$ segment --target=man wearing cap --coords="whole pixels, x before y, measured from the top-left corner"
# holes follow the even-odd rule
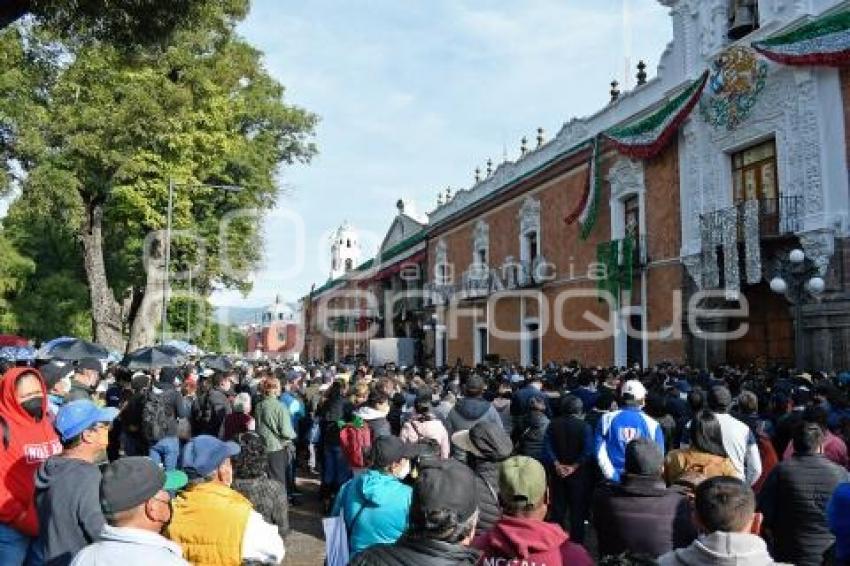
[[[63,446],[62,454],[49,458],[38,470],[35,481],[35,499],[41,526],[38,543],[44,550],[45,564],[49,566],[62,566],[70,563],[76,553],[85,546],[97,540],[105,522],[100,506],[99,491],[101,476],[98,464],[106,461],[110,425],[119,412],[115,408],[98,408],[92,401],[82,399],[64,404],[59,410],[54,424]]]
[[[418,481],[414,484],[408,530],[395,544],[382,544],[373,546],[354,557],[350,566],[398,566],[405,565],[428,566],[471,566],[476,564],[480,554],[469,546],[473,538],[478,515],[475,481],[473,474],[467,467],[453,459],[428,461],[420,468]]]
[[[101,362],[94,358],[85,358],[76,363],[74,370],[74,375],[72,379],[71,389],[67,396],[66,401],[70,402],[75,400],[86,399],[91,400],[99,381],[101,372],[103,368]]]
[[[190,478],[190,486],[173,500],[173,518],[165,533],[169,539],[181,545],[186,559],[193,564],[239,565],[244,561],[254,561],[266,564],[279,564],[284,556],[284,545],[276,527],[267,523],[246,498],[231,488],[233,471],[230,458],[240,453],[240,446],[233,442],[224,442],[212,436],[200,435],[186,444],[182,457],[183,468]]]
[[[661,452],[665,454],[665,446],[663,430],[659,423],[641,411],[648,391],[639,380],[630,380],[625,383],[622,390],[623,409],[606,413],[602,415],[597,425],[595,437],[595,451],[600,470],[608,481],[619,482],[625,466],[625,453],[627,444],[633,440],[643,437],[652,439],[658,446]]]
[[[182,551],[179,545],[161,536],[161,531],[171,520],[172,515],[169,492],[173,492],[185,486],[187,482],[186,474],[180,471],[165,472],[147,457],[128,457],[116,461],[105,468],[100,487],[100,502],[107,522],[100,534],[100,541],[87,546],[75,556],[72,566],[98,566],[106,564],[120,564],[124,566],[189,566],[182,558]]]
[[[482,551],[482,564],[534,564],[551,566],[564,565],[579,566],[592,565],[593,561],[582,546],[571,541],[568,534],[558,525],[544,521],[548,511],[549,501],[546,473],[541,463],[531,457],[515,456],[502,463],[499,476],[500,496],[504,513],[502,517],[490,531],[473,540],[473,546]]]
[[[446,429],[450,436],[459,431],[469,429],[477,423],[483,421],[491,422],[501,427],[502,423],[501,418],[491,403],[482,397],[487,386],[483,377],[477,374],[473,374],[467,379],[464,389],[464,397],[458,400],[447,416],[446,423]],[[452,450],[452,456],[461,462],[465,462],[465,452],[454,444]]]
[[[499,465],[513,454],[513,441],[500,427],[489,422],[479,422],[468,430],[456,432],[452,437],[452,442],[467,454],[467,464],[475,475],[478,500],[479,514],[476,532],[480,534],[489,531],[496,523],[502,514],[499,498]]]
[[[380,436],[375,439],[371,453],[372,467],[344,484],[336,498],[331,514],[336,517],[342,513],[348,531],[350,552],[352,556],[376,544],[393,543],[401,536],[407,527],[412,491],[410,487],[401,482],[410,474],[412,460],[417,454],[417,445],[402,442],[395,436]]]

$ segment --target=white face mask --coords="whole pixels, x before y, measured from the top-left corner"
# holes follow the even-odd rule
[[[405,459],[402,462],[402,467],[395,472],[394,471],[394,475],[397,479],[402,480],[406,478],[410,474],[411,470],[411,465],[409,460]]]

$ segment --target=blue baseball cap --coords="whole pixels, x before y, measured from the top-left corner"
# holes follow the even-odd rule
[[[240,453],[241,448],[236,442],[225,442],[208,435],[201,435],[194,438],[185,445],[182,456],[183,470],[191,477],[206,477],[213,473],[225,459],[235,456]]]
[[[54,426],[62,441],[66,442],[98,423],[111,423],[119,413],[118,408],[100,408],[90,400],[83,399],[64,404],[60,408],[54,423]]]

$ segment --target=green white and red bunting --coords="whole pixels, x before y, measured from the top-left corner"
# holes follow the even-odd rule
[[[686,89],[650,115],[630,123],[610,129],[589,141],[591,151],[587,186],[578,205],[565,219],[566,224],[580,223],[580,238],[586,241],[596,223],[602,188],[601,162],[602,146],[604,142],[610,143],[622,154],[635,159],[649,159],[659,154],[670,141],[698,102],[708,80],[709,74],[707,70],[700,78],[696,80]],[[583,150],[588,146],[584,146],[579,149]]]
[[[580,228],[580,236],[582,240],[586,240],[595,224],[598,213],[598,209],[601,192],[602,176],[598,173],[601,159],[600,140],[598,136],[590,140],[591,150],[587,183],[581,199],[575,210],[565,218],[565,222],[569,225],[578,221]]]
[[[775,35],[752,44],[753,48],[769,59],[783,64],[799,66],[843,66],[850,65],[850,10],[846,9],[837,13],[821,17],[788,32]]]
[[[635,159],[650,159],[659,154],[675,135],[679,127],[688,116],[698,102],[707,82],[710,71],[706,71],[700,78],[694,81],[692,85],[650,115],[633,122],[612,128],[602,134],[604,138],[614,145],[620,153]]]

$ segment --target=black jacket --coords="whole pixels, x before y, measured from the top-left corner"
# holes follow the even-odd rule
[[[537,411],[531,411],[523,420],[523,429],[514,431],[519,435],[517,439],[518,453],[521,455],[533,458],[539,461],[543,461],[544,444],[544,440],[549,423],[549,419],[544,413]]]
[[[686,495],[678,490],[666,487],[662,479],[624,474],[622,484],[607,484],[599,488],[594,496],[593,507],[600,556],[616,555],[628,551],[658,557],[674,549],[688,546],[697,537],[691,522],[691,509]]]
[[[218,437],[222,435],[223,431],[223,424],[226,417],[233,411],[230,402],[226,393],[218,388],[214,388],[198,396],[192,411],[192,432],[193,436],[204,434]]]
[[[62,566],[70,564],[75,554],[90,543],[97,541],[105,521],[101,508],[99,493],[101,474],[97,466],[79,459],[59,456],[53,456],[43,463],[35,475],[35,498],[40,524],[39,543],[44,545],[44,557],[46,566]]]
[[[502,511],[498,501],[499,481],[499,470],[500,462],[492,462],[473,459],[472,465],[475,475],[478,500],[479,516],[476,528],[476,535],[489,531],[502,516]]]
[[[328,399],[319,406],[317,413],[322,419],[322,442],[328,446],[334,446],[339,445],[339,434],[340,430],[338,424],[340,420],[346,421],[350,419],[352,408],[351,404],[347,400],[340,396],[332,399]]]
[[[168,409],[169,417],[169,422],[165,437],[171,437],[178,436],[178,419],[185,418],[189,416],[184,404],[181,392],[171,383],[156,382],[155,387],[160,390],[165,399],[165,403]]]
[[[759,509],[764,515],[764,526],[771,531],[773,539],[772,554],[777,561],[792,563],[799,566],[820,565],[825,551],[836,541],[826,523],[826,505],[838,484],[848,480],[847,471],[820,455],[796,455],[789,460],[782,462],[775,467],[766,480],[759,495]]]
[[[349,566],[473,566],[478,562],[479,552],[471,548],[429,539],[414,539],[403,537],[394,544],[373,546],[356,555],[351,562]]]
[[[549,426],[548,431],[554,455],[559,463],[572,465],[584,463],[587,454],[591,454],[594,449],[586,443],[592,442],[592,431],[590,427],[584,420],[574,416],[564,416],[553,419]]]

